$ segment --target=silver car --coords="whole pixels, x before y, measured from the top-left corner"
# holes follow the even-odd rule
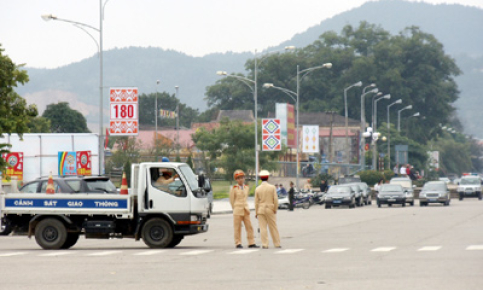
[[[410,178],[406,177],[395,177],[390,180],[390,184],[395,184],[400,185],[403,187],[405,195],[406,201],[406,203],[409,203],[412,207],[414,204],[414,189],[415,185],[412,184],[412,180]]]
[[[346,185],[355,185],[359,186],[359,187],[362,192],[362,196],[361,203],[365,204],[366,205],[371,205],[372,203],[372,197],[371,199],[372,193],[371,188],[364,182],[353,182],[355,183],[343,184]]]
[[[379,191],[377,197],[377,204],[379,208],[383,204],[388,204],[386,205],[391,206],[394,204],[400,204],[404,207],[406,203],[406,197],[405,190],[401,185],[395,184],[385,184],[380,186]]]
[[[426,206],[430,203],[441,203],[445,205],[445,206],[449,206],[451,198],[450,196],[450,192],[445,181],[432,181],[424,184],[424,185],[419,195],[419,200],[420,206]]]

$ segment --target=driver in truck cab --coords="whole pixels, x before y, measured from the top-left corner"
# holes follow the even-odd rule
[[[175,179],[179,177],[179,176],[174,170],[174,169],[161,168],[158,170],[159,176],[155,182],[155,186],[158,186],[167,185],[175,181]]]

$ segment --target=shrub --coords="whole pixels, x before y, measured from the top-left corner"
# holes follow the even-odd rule
[[[361,171],[359,174],[360,177],[362,182],[366,182],[369,186],[372,186],[377,183],[380,179],[385,179],[385,178],[384,174],[378,171],[372,170],[364,170],[366,171]]]

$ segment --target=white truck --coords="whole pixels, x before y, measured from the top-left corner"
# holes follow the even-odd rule
[[[67,194],[57,193],[53,194],[41,193],[32,194],[22,193],[0,193],[0,216],[2,222],[6,222],[12,227],[13,233],[27,234],[29,238],[33,236],[40,247],[51,250],[71,248],[78,240],[80,235],[90,238],[102,239],[117,238],[127,238],[142,239],[146,245],[152,248],[174,247],[180,243],[184,236],[206,232],[208,228],[209,201],[206,195],[211,189],[199,183],[197,177],[186,163],[170,163],[141,163],[132,165],[131,188],[129,194],[96,194],[83,193]],[[172,171],[172,178],[163,187],[158,186],[157,179],[167,171]]]
[[[463,200],[465,196],[475,196],[480,200],[482,200],[482,179],[477,175],[466,175],[468,176],[463,176],[460,180],[458,184],[457,191],[459,195],[459,200]]]

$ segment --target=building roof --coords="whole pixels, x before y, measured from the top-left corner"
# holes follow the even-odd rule
[[[330,127],[331,119],[332,117],[330,113],[320,112],[299,112],[299,126],[306,125],[319,125],[319,127]],[[333,122],[332,127],[345,127],[345,117],[334,113],[333,117]],[[360,121],[348,118],[348,127],[360,127]]]
[[[232,121],[235,120],[240,120],[244,122],[254,122],[254,116],[252,111],[250,110],[220,110],[216,119],[217,122],[219,122],[225,117]]]
[[[139,135],[134,138],[141,141],[141,149],[148,149],[153,147],[155,139],[155,130],[140,130]],[[193,129],[179,129],[179,142],[182,148],[190,148],[194,146],[194,142],[192,140],[191,135],[196,131]],[[160,140],[164,139],[170,144],[176,143],[177,134],[177,130],[171,129],[158,129],[158,137]]]

